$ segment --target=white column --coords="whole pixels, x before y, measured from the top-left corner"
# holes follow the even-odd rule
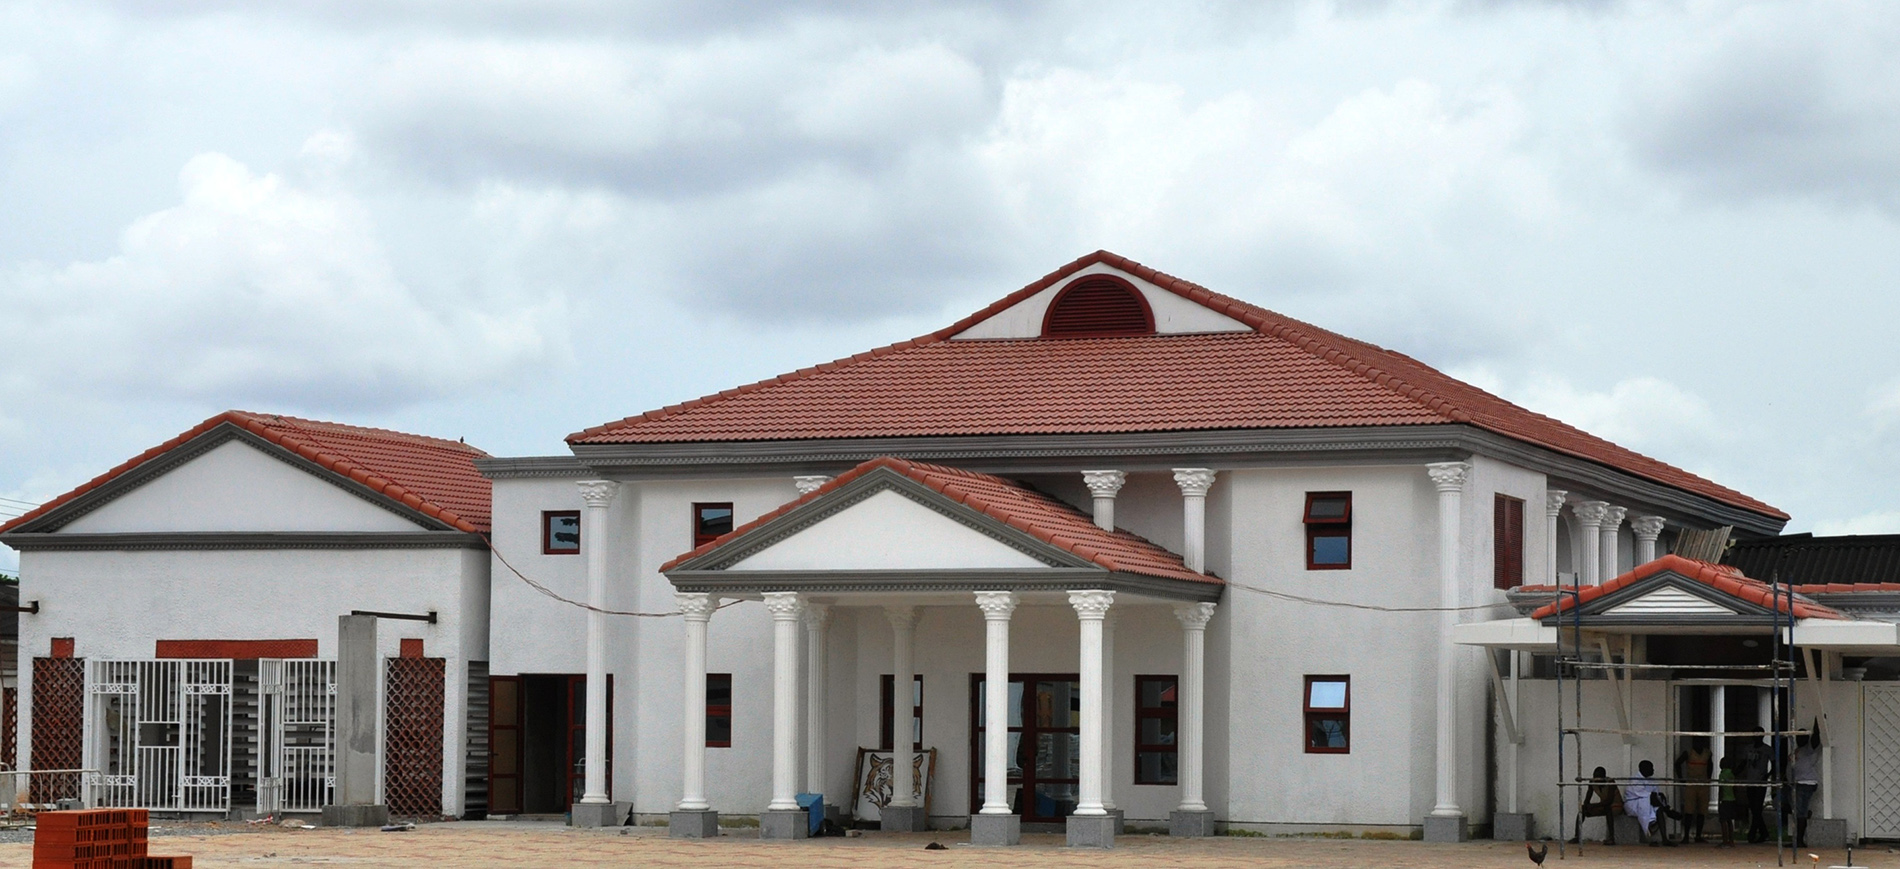
[[[1627,512],[1625,507],[1611,506],[1605,510],[1602,524],[1598,527],[1601,544],[1600,567],[1600,583],[1609,581],[1620,575],[1619,540],[1619,530]]]
[[[797,490],[800,496],[810,493],[830,481],[833,477],[822,475],[800,475],[793,478]]]
[[[1185,564],[1190,570],[1201,572],[1205,570],[1205,498],[1216,479],[1216,472],[1210,469],[1190,468],[1175,468],[1174,478],[1183,495],[1184,542],[1182,555]]]
[[[610,802],[606,772],[607,734],[606,617],[604,611],[607,607],[607,513],[620,485],[616,481],[590,480],[577,483],[585,506],[582,518],[582,543],[586,561],[588,610],[586,628],[585,742],[583,804],[604,804]]]
[[[1439,524],[1440,634],[1437,653],[1436,744],[1436,800],[1431,815],[1441,817],[1459,817],[1463,815],[1457,801],[1457,758],[1455,658],[1451,635],[1458,621],[1460,544],[1462,493],[1471,465],[1463,462],[1430,463],[1426,469],[1439,494]]]
[[[1562,490],[1547,490],[1546,497],[1547,528],[1546,547],[1546,579],[1553,584],[1557,583],[1558,564],[1557,557],[1557,544],[1561,530],[1560,513],[1568,493]]]
[[[1187,812],[1207,811],[1203,791],[1204,775],[1204,673],[1205,628],[1215,611],[1215,603],[1176,604],[1174,612],[1184,629],[1183,659],[1177,694],[1177,732],[1180,752],[1177,761],[1181,800],[1177,810]]]
[[[1106,810],[1113,810],[1117,807],[1114,799],[1117,705],[1117,678],[1115,666],[1114,635],[1116,613],[1112,611],[1105,614],[1102,625],[1103,666],[1102,671],[1103,692],[1102,763],[1102,804]]]
[[[912,807],[917,805],[915,798],[913,731],[914,697],[913,635],[917,617],[915,607],[886,606],[886,614],[893,631],[892,744],[893,768],[892,773],[893,791],[889,806]]]
[[[1714,734],[1711,738],[1711,774],[1718,777],[1725,754],[1726,744],[1726,716],[1725,685],[1715,685],[1710,687],[1710,731]],[[1715,813],[1719,808],[1719,787],[1711,787],[1709,802],[1710,813]]]
[[[1657,541],[1665,525],[1664,517],[1645,515],[1632,518],[1630,525],[1636,540],[1635,564],[1645,564],[1657,558]]]
[[[685,631],[685,662],[683,680],[683,713],[682,798],[676,808],[681,811],[703,811],[710,808],[705,795],[706,651],[709,620],[718,603],[705,593],[681,593],[675,594],[677,605],[683,616]]]
[[[985,688],[984,800],[980,814],[1011,815],[1008,794],[1009,646],[1010,619],[1019,600],[1014,593],[1005,591],[975,591],[976,602],[984,614],[986,626]]]
[[[1085,484],[1089,489],[1093,497],[1093,517],[1096,525],[1104,530],[1113,531],[1115,526],[1114,515],[1116,496],[1125,483],[1126,473],[1116,470],[1095,470],[1082,472]]]
[[[1519,700],[1521,693],[1520,675],[1521,671],[1521,654],[1516,650],[1507,650],[1510,660],[1509,696],[1500,700],[1509,704],[1512,721],[1518,729],[1518,738],[1510,741],[1507,748],[1507,757],[1509,773],[1506,811],[1513,814],[1518,813],[1519,793],[1519,759],[1523,724],[1522,709]]]
[[[774,636],[773,747],[772,797],[767,807],[767,811],[798,810],[796,796],[798,677],[798,631],[801,606],[796,592],[770,592],[763,595],[765,604],[772,617]]]
[[[1079,675],[1081,698],[1079,798],[1073,815],[1100,816],[1107,814],[1102,802],[1102,747],[1103,703],[1102,622],[1113,601],[1115,592],[1103,590],[1077,590],[1069,592],[1069,600],[1078,617],[1080,630],[1079,659]]]
[[[1600,585],[1604,578],[1600,571],[1600,557],[1599,530],[1610,505],[1601,501],[1585,501],[1574,506],[1573,511],[1583,529],[1578,553],[1581,563],[1579,567],[1579,583],[1586,585]]]
[[[817,794],[825,793],[827,778],[827,738],[828,620],[830,605],[807,602],[804,612],[807,642],[806,792]]]

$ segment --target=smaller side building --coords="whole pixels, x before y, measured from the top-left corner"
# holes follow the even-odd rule
[[[380,620],[383,691],[380,799],[398,816],[460,816],[482,810],[486,783],[489,486],[472,465],[484,452],[454,440],[232,410],[214,417],[1,527],[0,541],[21,551],[20,598],[39,608],[20,620],[18,765],[35,770],[31,800],[83,797],[91,804],[212,815],[317,811],[331,801],[334,784],[335,663],[339,616],[365,611],[395,616]]]

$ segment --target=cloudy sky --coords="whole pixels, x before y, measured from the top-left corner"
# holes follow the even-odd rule
[[[568,431],[932,330],[1086,252],[1103,247],[1238,297],[1412,354],[1514,400],[1751,493],[1795,514],[1791,531],[1900,532],[1900,4],[1695,2],[973,3],[285,2],[0,3],[0,500],[0,517],[52,496],[227,407],[267,410],[465,438],[495,454],[555,454]]]

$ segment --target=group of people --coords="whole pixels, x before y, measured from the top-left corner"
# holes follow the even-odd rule
[[[1595,767],[1576,820],[1579,840],[1584,818],[1604,817],[1608,844],[1615,844],[1615,817],[1625,815],[1636,819],[1641,837],[1651,845],[1674,844],[1666,834],[1666,822],[1673,820],[1681,824],[1682,841],[1706,842],[1704,831],[1711,781],[1718,789],[1717,799],[1720,845],[1733,846],[1738,829],[1744,831],[1748,844],[1764,843],[1773,835],[1763,813],[1775,760],[1772,748],[1760,736],[1745,740],[1739,748],[1721,758],[1718,774],[1711,776],[1712,753],[1700,737],[1675,759],[1675,772],[1682,785],[1682,806],[1672,807],[1663,788],[1656,783],[1652,761],[1641,760],[1636,775],[1619,787],[1602,766]],[[1784,828],[1792,815],[1796,847],[1806,847],[1809,808],[1819,784],[1820,753],[1808,735],[1799,736],[1785,771],[1794,784],[1792,806],[1778,803]]]

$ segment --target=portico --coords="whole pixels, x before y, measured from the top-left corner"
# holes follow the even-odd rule
[[[1150,632],[1164,620],[1180,632],[1179,809],[1196,821],[1208,816],[1203,796],[1201,637],[1224,587],[1217,579],[1189,568],[1179,556],[1132,534],[1104,529],[1068,505],[996,477],[893,459],[878,459],[861,466],[662,568],[679,599],[687,620],[682,798],[675,813],[674,835],[705,835],[712,831],[703,778],[703,704],[705,622],[720,600],[760,600],[772,615],[772,793],[760,824],[767,838],[801,838],[808,828],[796,801],[801,745],[807,788],[821,788],[831,765],[848,759],[828,756],[821,733],[850,722],[828,722],[824,695],[851,687],[826,677],[822,641],[814,638],[834,616],[847,615],[863,628],[887,622],[892,685],[909,685],[917,669],[919,627],[961,649],[930,648],[924,654],[939,659],[981,650],[981,670],[971,670],[973,804],[969,822],[976,845],[1017,844],[1024,815],[1049,806],[1064,818],[1071,845],[1110,847],[1118,824],[1109,782],[1114,685],[1134,674],[1116,672],[1109,622],[1112,614]],[[913,831],[956,822],[914,776],[931,770],[914,755],[910,703],[891,703],[888,799],[879,807],[881,828]],[[1045,627],[1030,642],[1039,660],[1073,671],[1073,690],[1059,689],[1063,703],[1024,685],[1012,667],[1012,626],[1028,610],[1045,626],[1057,611],[1075,631],[1063,655]],[[1018,724],[1048,727],[1036,745],[1024,742]],[[1212,823],[1191,823],[1182,833],[1208,834]],[[855,795],[827,795],[827,801],[848,807]],[[1054,782],[1027,788],[1039,771]],[[946,729],[941,712],[930,727],[934,734]]]

